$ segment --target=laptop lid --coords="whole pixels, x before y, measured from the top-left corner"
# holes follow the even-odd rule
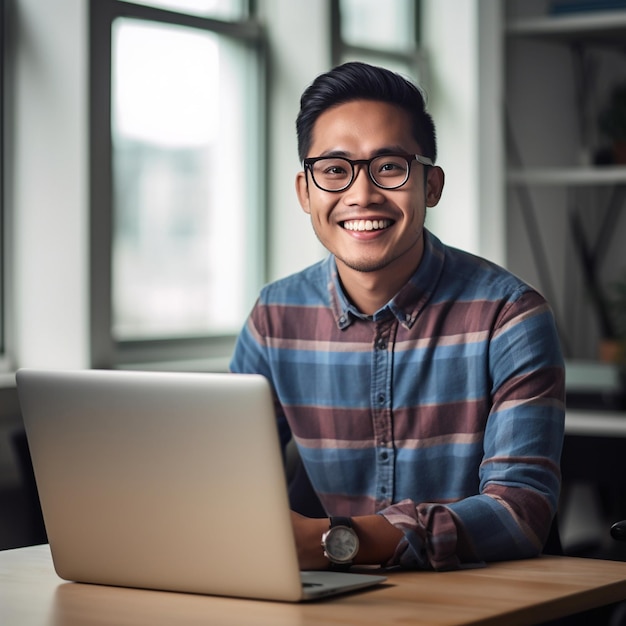
[[[54,566],[59,576],[72,581],[220,595],[291,601],[310,599],[381,582],[385,578],[321,571],[322,580],[308,581],[303,589],[291,525],[288,497],[270,387],[266,379],[256,375],[224,374],[194,374],[96,370],[56,371],[18,370],[17,387]]]

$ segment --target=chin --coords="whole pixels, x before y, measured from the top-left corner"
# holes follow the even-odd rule
[[[337,257],[345,266],[352,270],[365,273],[369,273],[379,271],[384,269],[393,261],[389,260],[361,259],[348,259]]]

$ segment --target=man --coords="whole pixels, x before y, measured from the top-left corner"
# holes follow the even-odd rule
[[[268,377],[274,390],[282,444],[294,437],[306,471],[328,517],[311,519],[293,512],[294,531],[302,569],[377,563],[424,569],[454,569],[466,564],[539,555],[556,509],[560,485],[559,465],[564,423],[564,367],[552,315],[541,295],[509,273],[487,261],[446,246],[424,228],[426,209],[439,203],[444,183],[444,172],[436,165],[435,129],[418,88],[393,72],[361,63],[348,63],[318,77],[303,94],[297,124],[299,154],[304,169],[296,177],[296,192],[317,236],[330,254],[326,260],[264,288],[238,341],[231,365],[232,372],[256,372]]]

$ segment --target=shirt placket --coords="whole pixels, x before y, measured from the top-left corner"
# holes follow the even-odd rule
[[[392,397],[391,391],[393,343],[397,321],[393,319],[376,325],[372,354],[372,370],[371,409],[377,470],[376,477],[375,493],[377,510],[387,507],[392,502],[394,489],[394,478],[395,456],[393,440],[391,401]]]

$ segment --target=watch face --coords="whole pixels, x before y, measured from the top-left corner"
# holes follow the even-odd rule
[[[338,526],[329,530],[325,538],[325,549],[329,559],[336,562],[348,562],[352,560],[358,551],[358,539],[356,534],[352,529],[342,526]]]

